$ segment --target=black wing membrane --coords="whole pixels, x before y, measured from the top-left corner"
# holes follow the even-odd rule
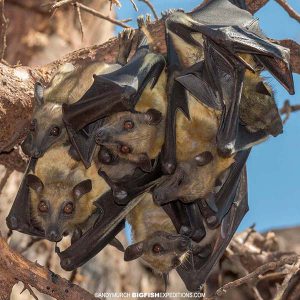
[[[216,263],[220,259],[238,227],[241,221],[248,210],[247,184],[246,171],[245,166],[242,171],[241,175],[238,179],[238,185],[235,187],[234,200],[229,210],[222,220],[220,225],[214,229],[207,229],[206,235],[215,237],[213,241],[209,241],[208,244],[202,245],[192,251],[192,257],[176,270],[184,282],[188,290],[193,291],[199,290],[201,285],[205,282],[208,277],[211,270]]]
[[[137,169],[135,173],[122,182],[112,183],[105,173],[100,172],[100,174],[108,183],[112,189],[99,198],[95,203],[97,207],[101,212],[99,217],[95,223],[94,226],[87,230],[79,239],[63,252],[60,252],[57,248],[57,252],[60,258],[62,268],[68,271],[76,269],[85,263],[97,254],[108,244],[115,238],[116,234],[121,231],[124,226],[124,221],[127,214],[138,204],[141,198],[137,197],[144,192],[148,191],[151,187],[154,181],[161,175],[160,166],[156,161],[153,172],[149,173],[145,173]]]
[[[272,42],[262,34],[257,20],[248,12],[236,6],[227,0],[212,0],[199,9],[189,14],[175,12],[166,19],[166,33],[168,49],[168,68],[173,71],[170,75],[201,102],[214,109],[222,109],[222,117],[217,136],[218,149],[225,155],[231,155],[236,151],[234,146],[238,138],[239,116],[239,107],[245,72],[247,69],[254,72],[254,68],[239,55],[243,53],[251,54],[254,59],[267,70],[292,94],[294,93],[293,79],[289,63],[290,59],[289,50]],[[203,59],[188,70],[183,70],[181,75],[182,68],[180,64],[179,51],[178,47],[184,47],[184,43],[198,48],[203,51]],[[170,167],[163,170],[167,173],[175,169],[176,162],[175,151],[170,156],[168,146],[176,144],[174,126],[169,125],[166,129],[166,139],[164,151],[163,164]],[[173,97],[169,97],[169,108],[173,123],[176,109],[188,106],[186,97],[176,97],[176,91],[181,89],[174,83],[169,93]],[[242,1],[231,1],[244,8]],[[178,38],[184,42],[179,46],[175,45]],[[185,114],[188,115],[188,111],[184,110]]]
[[[9,229],[14,230],[30,235],[38,237],[45,237],[44,231],[43,231],[38,228],[34,226],[34,223],[31,218],[29,188],[27,184],[27,174],[31,171],[33,171],[36,163],[38,159],[31,158],[29,162],[17,194],[9,214],[6,219],[7,225]]]

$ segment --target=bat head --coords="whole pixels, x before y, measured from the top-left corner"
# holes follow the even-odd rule
[[[180,235],[176,234],[172,234],[162,231],[158,231],[153,233],[150,237],[140,242],[131,245],[125,250],[124,259],[126,261],[130,261],[139,258],[139,257],[151,267],[155,271],[161,273],[167,273],[173,269],[178,267],[184,260],[188,254],[191,246],[191,240],[187,237]]]
[[[153,198],[156,203],[160,205],[176,200],[180,200],[187,203],[192,202],[200,198],[204,198],[214,189],[216,181],[220,174],[232,164],[234,158],[222,158],[217,155],[213,155],[211,152],[205,151],[196,156],[192,159],[188,161],[179,163],[174,173],[175,174],[164,176],[153,192]]]
[[[156,157],[159,152],[156,148],[160,149],[163,142],[163,128],[162,115],[158,110],[150,109],[144,113],[121,112],[114,114],[107,118],[103,126],[98,130],[96,138],[97,143],[104,146],[113,153],[113,155],[117,156],[123,159],[134,163],[144,171],[148,172],[151,171],[151,159]]]
[[[44,230],[46,238],[51,241],[58,242],[66,235],[71,234],[77,226],[85,222],[92,213],[93,211],[92,205],[87,204],[88,193],[92,190],[92,183],[90,179],[83,180],[77,183],[74,177],[69,177],[67,181],[59,182],[61,175],[59,172],[53,172],[50,176],[56,176],[56,181],[44,183],[40,178],[33,174],[27,174],[27,184],[30,188],[31,208],[32,219],[36,224],[39,227]]]
[[[29,133],[22,144],[22,149],[25,154],[32,157],[37,158],[41,157],[46,151],[49,147],[57,144],[61,144],[67,140],[67,134],[62,118],[62,109],[61,104],[52,102],[44,102],[43,95],[43,88],[40,83],[36,83],[35,88],[35,97],[36,103],[32,121],[31,121]]]
[[[99,169],[105,172],[111,180],[116,181],[117,181],[125,177],[125,176],[129,176],[133,175],[137,167],[137,165],[125,159],[121,158],[118,156],[114,155],[114,153],[102,145],[98,153],[98,155]]]

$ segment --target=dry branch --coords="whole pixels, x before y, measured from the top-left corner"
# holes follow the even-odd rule
[[[140,2],[144,2],[150,9],[152,12],[155,19],[157,20],[159,19],[158,14],[157,14],[153,4],[148,0],[139,0]]]
[[[53,297],[59,300],[69,299],[78,300],[91,300],[97,299],[92,295],[78,286],[71,283],[41,266],[26,259],[18,253],[10,249],[4,238],[0,238],[0,299],[8,300],[13,286],[20,281],[24,283],[25,287],[30,291],[30,287],[34,287],[40,292]]]
[[[286,0],[276,0],[277,3],[288,13],[290,17],[294,19],[300,23],[300,14],[295,11],[287,2]]]
[[[258,280],[260,275],[262,275],[269,271],[273,271],[284,265],[289,264],[293,264],[297,262],[298,258],[297,254],[292,256],[284,257],[278,261],[272,262],[267,263],[259,267],[254,271],[244,277],[229,283],[217,290],[216,295],[220,297],[220,296],[224,295],[230,290],[234,288],[236,288],[242,285],[255,280]]]

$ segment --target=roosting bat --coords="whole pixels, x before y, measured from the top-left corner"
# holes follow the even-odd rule
[[[135,53],[128,63],[121,68],[111,73],[95,76],[93,84],[78,102],[70,105],[63,104],[63,117],[72,143],[80,154],[83,161],[88,165],[94,152],[91,149],[95,147],[95,138],[94,133],[102,124],[98,124],[95,128],[94,122],[101,122],[101,119],[114,113],[124,111],[133,111],[142,93],[149,83],[152,90],[165,67],[165,60],[163,56],[150,51],[146,36],[141,34],[141,38]],[[91,137],[88,142],[84,137],[86,136]]]
[[[294,93],[293,80],[289,63],[289,50],[272,42],[263,35],[259,27],[258,22],[250,13],[237,7],[227,0],[212,0],[194,12],[187,14],[180,12],[173,13],[166,20],[166,33],[168,56],[169,89],[168,91],[169,103],[166,127],[166,138],[162,156],[164,172],[170,174],[175,171],[176,161],[175,144],[175,122],[176,111],[180,109],[189,117],[188,103],[186,95],[186,90],[193,94],[197,99],[209,107],[222,113],[222,119],[218,129],[217,142],[219,152],[224,156],[232,155],[237,150],[245,149],[249,144],[254,144],[255,139],[259,141],[262,137],[267,138],[265,132],[257,132],[257,136],[249,134],[249,141],[246,135],[239,134],[240,124],[240,105],[244,79],[249,75],[258,77],[262,68],[271,72],[290,93]],[[261,94],[262,100],[269,93],[261,82],[256,89],[257,93]],[[255,110],[256,104],[253,100],[252,110]],[[266,106],[275,103],[264,102]],[[238,144],[240,149],[236,149]]]

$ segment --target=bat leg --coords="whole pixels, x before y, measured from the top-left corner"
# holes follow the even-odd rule
[[[123,66],[124,65],[127,63],[129,55],[131,51],[134,35],[135,34],[134,30],[130,28],[125,28],[119,35],[119,50],[117,59],[117,63]]]

